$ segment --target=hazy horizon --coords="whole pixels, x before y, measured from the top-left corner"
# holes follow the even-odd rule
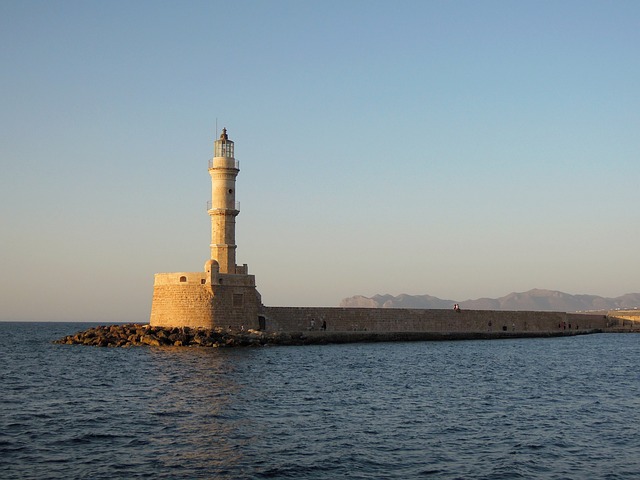
[[[154,272],[201,271],[209,255],[210,219],[205,210],[211,187],[206,165],[219,131],[226,126],[241,168],[237,181],[237,200],[242,204],[236,231],[238,264],[248,263],[265,305],[335,306],[347,296],[403,293],[459,299],[492,298],[536,288],[610,297],[638,292],[640,217],[640,156],[639,31],[640,3],[631,1],[451,2],[247,2],[26,2],[0,3],[2,77],[1,141],[0,320],[143,322],[149,320]]]

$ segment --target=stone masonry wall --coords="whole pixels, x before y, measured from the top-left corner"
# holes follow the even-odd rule
[[[461,311],[428,309],[341,308],[325,307],[264,307],[262,314],[265,319],[266,330],[277,331],[292,331],[319,330],[324,320],[327,325],[327,331],[411,332],[440,332],[444,333],[469,332],[495,332],[499,331],[520,332],[557,332],[567,330],[583,330],[602,329],[607,326],[607,318],[601,315],[578,315],[555,312],[465,310]]]
[[[166,284],[154,285],[153,298],[150,319],[150,325],[167,327],[180,326],[212,328],[213,324],[213,293],[210,285],[202,285],[198,283]]]
[[[254,286],[219,286],[213,285],[214,296],[213,309],[213,326],[245,330],[249,329],[259,329],[258,312],[260,305],[260,296]]]
[[[151,326],[207,328],[222,327],[236,329],[255,329],[259,328],[258,313],[261,303],[261,298],[255,287],[253,277],[249,275],[235,275],[213,274],[213,278],[216,283],[212,284],[206,273],[199,272],[156,273],[150,319]]]

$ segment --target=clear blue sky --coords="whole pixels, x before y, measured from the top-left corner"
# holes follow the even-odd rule
[[[342,298],[357,294],[428,294],[459,301],[539,288],[612,297],[639,291],[640,253],[640,2],[636,1],[224,1],[55,1],[1,0],[0,5],[0,320],[45,320],[148,321],[154,272],[200,271],[209,255],[210,220],[205,210],[211,187],[207,167],[218,128],[227,127],[242,168],[236,185],[242,212],[237,220],[238,263],[248,263],[266,305],[337,305]]]

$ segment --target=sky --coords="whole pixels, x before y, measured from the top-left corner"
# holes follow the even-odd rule
[[[640,187],[640,1],[496,1],[331,1],[58,1],[0,0],[0,320],[148,322],[155,272],[201,271],[210,254],[210,219],[205,210],[211,186],[207,165],[220,130],[226,126],[240,165],[236,199],[242,204],[236,230],[238,264],[248,264],[266,306],[336,306],[346,296],[408,293],[461,301],[539,288],[612,297],[639,291]]]

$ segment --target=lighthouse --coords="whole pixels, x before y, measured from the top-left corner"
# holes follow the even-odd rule
[[[229,140],[226,128],[224,128],[219,139],[214,142],[214,156],[209,162],[209,172],[212,183],[210,207],[208,211],[211,218],[211,259],[218,262],[219,272],[225,274],[236,274],[236,266],[235,219],[239,212],[239,204],[235,201],[236,183],[236,178],[239,172],[239,163],[234,156],[234,142]]]
[[[188,272],[156,273],[154,279],[154,289],[150,319],[151,326],[210,328],[219,327],[237,329],[264,328],[263,308],[260,295],[256,288],[254,275],[250,275],[246,264],[236,265],[235,221],[240,211],[236,198],[236,179],[240,170],[234,155],[234,142],[229,139],[225,128],[218,139],[214,141],[214,155],[209,161],[208,170],[212,181],[211,198],[208,208],[211,224],[210,258],[206,260],[203,272]]]

